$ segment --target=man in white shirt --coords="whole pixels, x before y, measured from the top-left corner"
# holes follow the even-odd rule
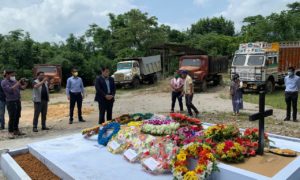
[[[193,82],[192,78],[188,75],[188,71],[182,70],[184,71],[181,71],[182,78],[184,79],[184,88],[183,93],[185,96],[186,105],[188,110],[189,115],[192,116],[193,116],[193,114],[192,109],[195,113],[196,118],[197,117],[199,116],[199,112],[197,108],[194,106],[192,102],[194,93],[194,89]]]

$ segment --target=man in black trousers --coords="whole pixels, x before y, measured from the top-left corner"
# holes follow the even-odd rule
[[[116,88],[115,87],[114,79],[111,77],[109,75],[110,72],[108,67],[104,67],[103,69],[102,67],[102,75],[98,76],[96,80],[95,85],[96,92],[95,101],[97,101],[99,106],[99,124],[101,124],[105,122],[105,113],[107,113],[107,120],[112,120],[112,114],[113,106],[115,99]]]

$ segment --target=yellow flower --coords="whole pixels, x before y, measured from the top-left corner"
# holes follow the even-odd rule
[[[196,171],[190,171],[186,173],[183,178],[185,180],[198,180],[198,178],[195,172]]]
[[[181,161],[185,161],[186,159],[186,155],[184,154],[178,154],[177,157],[178,160]]]

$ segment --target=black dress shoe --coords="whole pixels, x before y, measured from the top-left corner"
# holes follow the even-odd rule
[[[38,132],[38,129],[37,128],[33,128],[33,132]]]
[[[87,122],[83,119],[79,119],[79,122]]]
[[[43,127],[42,130],[49,130],[51,129],[47,127]]]
[[[296,119],[293,119],[293,122],[300,122]]]
[[[290,121],[290,118],[285,118],[284,121]]]
[[[69,121],[69,124],[73,124],[73,121]]]
[[[27,134],[20,132],[22,131],[16,130],[18,131],[14,131],[14,135],[21,136],[25,135]]]
[[[2,126],[1,125],[0,130],[4,130],[5,128],[6,127]]]

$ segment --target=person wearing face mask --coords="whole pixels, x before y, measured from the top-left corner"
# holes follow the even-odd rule
[[[115,100],[115,96],[116,90],[114,80],[113,78],[109,76],[109,68],[107,67],[103,67],[102,70],[102,75],[97,77],[95,85],[96,92],[95,101],[97,101],[99,106],[99,124],[101,124],[105,122],[105,112],[107,115],[106,120],[112,120],[113,106]]]
[[[243,94],[240,84],[239,75],[237,74],[236,73],[233,77],[232,82],[230,88],[230,94],[232,98],[233,113],[234,117],[236,114],[238,117],[239,113],[239,110],[243,108],[242,94]]]
[[[78,114],[78,118],[79,122],[85,122],[85,121],[82,116],[82,103],[85,93],[85,91],[82,79],[79,77],[78,76],[78,70],[75,68],[73,68],[72,71],[72,76],[67,79],[66,91],[67,97],[70,102],[70,113],[69,124],[72,124],[73,122],[73,115],[75,104],[77,103]]]
[[[33,95],[34,109],[33,128],[33,132],[38,132],[37,126],[38,124],[39,115],[41,114],[42,126],[42,130],[48,130],[50,129],[46,127],[46,119],[48,106],[49,96],[48,83],[47,79],[48,80],[44,73],[44,72],[38,72],[37,74],[37,78],[33,83]]]
[[[21,80],[17,81],[15,77],[15,71],[11,70],[7,70],[5,73],[5,78],[6,79],[1,82],[1,86],[6,97],[7,111],[8,109],[9,119],[8,127],[9,133],[9,138],[15,138],[13,137],[18,136],[25,135],[19,129],[19,120],[21,116],[21,103],[20,98],[21,100],[20,90],[24,90],[27,86],[27,82],[22,83]]]
[[[293,120],[294,122],[298,122],[297,117],[297,109],[298,93],[300,89],[300,77],[296,75],[295,74],[295,70],[293,67],[289,67],[288,70],[288,74],[285,78],[284,80],[285,84],[285,93],[286,111],[286,119],[285,117],[284,121],[290,121],[291,109],[291,105],[292,103],[293,111]]]
[[[180,109],[181,113],[183,111],[182,94],[184,82],[183,80],[178,73],[176,73],[174,78],[172,79],[171,80],[170,84],[172,91],[172,100],[171,109],[171,113],[174,113],[175,103],[176,105],[176,99],[178,99]]]

